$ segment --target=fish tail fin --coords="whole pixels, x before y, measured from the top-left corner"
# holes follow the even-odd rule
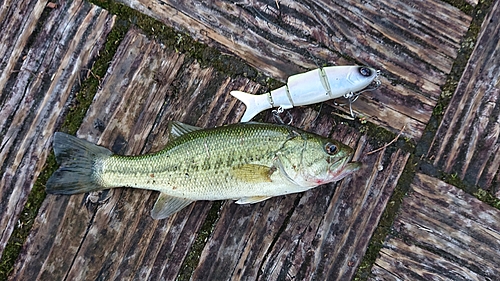
[[[46,192],[50,194],[74,194],[95,191],[110,188],[104,186],[100,175],[102,168],[102,161],[112,155],[111,151],[103,147],[98,146],[85,140],[60,132],[55,132],[53,139],[53,147],[57,162],[61,165],[57,171],[50,177],[46,184]]]
[[[246,110],[240,122],[245,122],[249,121],[256,115],[262,111],[267,109],[272,108],[272,106],[269,100],[268,94],[257,95],[253,95],[245,92],[237,91],[231,91],[230,94],[241,101],[246,105]]]

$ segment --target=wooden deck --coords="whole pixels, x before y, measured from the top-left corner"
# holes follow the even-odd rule
[[[415,280],[496,280],[500,274],[500,190],[499,186],[500,82],[500,1],[465,1],[453,4],[440,1],[276,1],[206,2],[125,0],[119,1],[46,1],[4,1],[0,9],[0,175],[0,280]],[[54,131],[65,131],[112,149],[116,153],[135,155],[160,150],[168,141],[168,121],[176,120],[206,128],[239,122],[245,106],[228,94],[232,89],[258,93],[277,87],[289,76],[318,66],[364,64],[381,70],[382,87],[364,94],[352,105],[358,119],[343,118],[350,109],[332,102],[290,109],[294,126],[338,139],[356,149],[355,159],[364,163],[364,168],[349,178],[299,194],[277,197],[252,205],[238,205],[231,202],[196,202],[169,219],[155,221],[148,215],[159,193],[122,188],[91,194],[68,196],[45,195],[44,184],[56,167],[51,145]],[[275,122],[268,111],[256,116],[259,121]]]

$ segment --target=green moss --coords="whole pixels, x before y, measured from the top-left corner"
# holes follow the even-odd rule
[[[112,1],[90,1],[118,16],[116,23],[109,35],[104,46],[92,68],[88,77],[82,84],[71,105],[60,130],[72,134],[78,130],[109,66],[118,47],[132,24],[142,29],[149,37],[157,40],[177,51],[186,53],[187,57],[196,60],[203,66],[209,65],[230,76],[239,75],[247,77],[261,83],[266,82],[265,77],[259,74],[252,68],[231,56],[223,55],[218,51],[195,41],[190,37],[182,33],[177,32],[157,21],[123,5]],[[44,186],[48,178],[57,168],[55,158],[52,153],[47,160],[46,165],[37,180],[27,200],[25,207],[0,260],[0,280],[6,280],[31,229],[40,207],[46,195]],[[182,267],[179,280],[188,279],[198,262],[206,240],[211,233],[214,225],[218,217],[218,213],[221,203],[217,202],[213,206],[193,245],[191,250]]]
[[[372,267],[379,254],[380,250],[383,246],[385,240],[389,237],[398,235],[392,228],[397,213],[405,196],[412,191],[410,187],[416,172],[416,167],[423,173],[436,177],[449,184],[461,189],[470,194],[472,194],[481,201],[495,208],[500,209],[500,200],[490,193],[476,186],[467,183],[460,179],[459,175],[455,173],[451,174],[445,173],[439,170],[430,163],[418,160],[414,154],[411,155],[399,180],[395,190],[388,203],[382,215],[380,222],[371,239],[369,245],[361,263],[357,270],[354,280],[368,280]]]
[[[476,191],[476,187],[475,187],[468,185],[461,180],[457,173],[448,174],[441,171],[440,172],[440,179],[445,182],[456,187],[461,189],[469,193],[472,193]]]
[[[443,1],[448,3],[453,6],[457,8],[461,11],[469,15],[471,15],[474,11],[474,7],[470,4],[464,0],[443,0]]]
[[[476,192],[474,194],[475,197],[493,207],[500,210],[500,199],[496,197],[490,193],[480,188],[478,188]]]
[[[396,187],[382,215],[379,223],[370,240],[370,243],[364,256],[359,266],[355,275],[354,280],[367,280],[370,274],[373,265],[380,251],[383,246],[384,242],[391,233],[393,223],[404,198],[410,190],[410,185],[412,182],[415,175],[415,169],[417,163],[413,155],[411,155],[407,162]]]
[[[253,68],[249,66],[242,60],[233,56],[223,54],[217,49],[203,44],[193,39],[190,35],[176,30],[163,24],[163,23],[128,7],[120,3],[110,1],[94,0],[90,2],[107,9],[110,13],[118,15],[121,20],[127,21],[136,26],[150,38],[162,43],[173,50],[185,54],[188,58],[195,59],[203,67],[211,66],[221,73],[231,77],[240,76],[246,77],[261,84],[265,84],[266,77],[261,74]]]
[[[425,158],[431,148],[430,146],[433,140],[438,128],[442,121],[446,110],[450,103],[452,98],[456,91],[460,80],[466,69],[470,57],[475,47],[484,19],[491,9],[492,4],[491,0],[485,1],[480,1],[476,7],[472,7],[462,1],[447,1],[472,17],[472,21],[466,34],[461,43],[459,51],[447,80],[443,88],[439,99],[433,111],[431,118],[428,123],[421,139],[416,148],[416,156]],[[463,181],[455,174],[448,174],[438,171],[437,173],[442,180],[463,190],[470,194],[477,194],[479,187]],[[489,200],[484,201],[496,204],[495,201]]]
[[[54,154],[52,152],[48,157],[46,162],[29,195],[26,203],[15,228],[7,244],[0,260],[0,280],[6,280],[9,273],[13,270],[13,266],[25,241],[28,236],[39,209],[46,195],[45,190],[45,184],[51,174],[57,169],[57,165]],[[112,59],[120,42],[129,26],[125,24],[118,22],[108,36],[108,38],[103,50],[93,66],[89,78],[83,82],[80,89],[75,96],[74,102],[70,107],[61,129],[63,131],[74,134],[80,126],[85,115],[96,93],[102,78],[105,74],[109,63]]]
[[[441,172],[440,177],[443,181],[449,184],[461,189],[467,193],[474,195],[478,199],[487,204],[495,208],[500,210],[500,199],[496,197],[491,193],[487,191],[476,185],[471,184],[461,179],[457,173],[449,174]]]
[[[28,235],[32,227],[34,221],[38,213],[38,211],[45,197],[44,186],[42,183],[45,183],[52,171],[48,172],[44,169],[35,184],[28,198],[24,208],[20,215],[18,222],[5,248],[0,261],[0,280],[6,280],[9,274],[13,270],[13,266]],[[55,165],[55,159],[53,155],[47,158],[46,166],[51,166]]]
[[[157,40],[176,51],[184,53],[190,59],[196,60],[203,66],[211,66],[221,73],[232,77],[241,75],[266,86],[271,89],[281,86],[280,82],[266,77],[239,59],[222,53],[216,49],[195,41],[190,36],[166,26],[162,23],[138,12],[120,3],[109,0],[92,0],[91,2],[118,16],[117,22],[108,37],[104,49],[93,66],[89,78],[85,80],[75,97],[75,101],[70,107],[61,130],[74,134],[80,126],[83,119],[118,47],[131,25],[137,26],[151,38]],[[441,97],[433,111],[433,115],[419,146],[428,147],[432,138],[427,136],[434,136],[438,126],[462,75],[477,38],[482,23],[491,6],[492,0],[483,1],[475,8],[464,1],[456,1],[446,1],[474,18],[470,26],[448,79],[442,91]],[[0,280],[6,279],[30,231],[39,209],[45,197],[44,183],[57,167],[53,153],[47,159],[46,165],[34,186],[19,220],[0,260]],[[412,155],[409,160],[384,212],[365,255],[356,274],[355,280],[367,279],[373,264],[386,238],[390,233],[394,219],[404,197],[410,189],[410,185],[415,173],[416,157]],[[178,279],[187,281],[198,264],[201,253],[217,221],[221,202],[215,202],[197,236],[192,247],[181,268]],[[337,116],[336,121],[345,123],[370,136],[374,146],[382,146],[395,138],[396,134],[359,119],[354,121],[348,121]],[[473,194],[481,200],[497,208],[500,208],[500,201],[487,191],[464,184],[457,176],[442,174],[444,180]],[[392,147],[400,148],[408,152],[414,153],[415,145],[411,140],[400,138]]]
[[[481,26],[487,13],[484,11],[490,11],[492,2],[491,0],[481,1],[476,7],[472,7],[468,4],[462,1],[446,1],[473,17],[468,30],[463,39],[446,82],[443,86],[440,97],[435,106],[431,117],[417,146],[416,153],[417,156],[422,157],[429,151],[430,146],[437,131],[438,127],[442,120],[446,110],[458,86],[460,80],[465,70],[470,57],[473,51],[478,38]]]
[[[219,216],[219,211],[222,205],[222,201],[215,201],[212,205],[202,226],[199,231],[193,244],[188,254],[184,260],[176,280],[180,281],[189,280],[191,279],[191,276],[197,266],[198,266],[200,257],[205,245],[213,231],[218,220]]]
[[[93,66],[88,77],[82,84],[80,89],[76,94],[73,104],[69,106],[69,111],[60,130],[71,134],[75,134],[82,122],[106,73],[109,66],[109,62],[112,60],[115,53],[130,25],[127,22],[118,20],[110,33],[104,46],[104,50],[99,53],[99,56]]]

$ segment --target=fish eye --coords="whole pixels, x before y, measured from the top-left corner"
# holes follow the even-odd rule
[[[329,142],[325,146],[325,150],[329,155],[333,155],[337,150],[337,146],[336,145]]]
[[[372,75],[372,71],[369,68],[365,67],[360,67],[359,69],[359,73],[363,76],[368,77]]]

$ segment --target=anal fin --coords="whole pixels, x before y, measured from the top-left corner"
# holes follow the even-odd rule
[[[151,212],[151,217],[154,219],[162,219],[166,218],[179,211],[190,204],[195,201],[188,199],[184,198],[174,197],[164,193],[160,193],[160,194]]]
[[[241,198],[237,201],[234,203],[241,204],[252,204],[260,202],[268,199],[272,197],[273,196],[253,196],[251,197],[243,197]]]

